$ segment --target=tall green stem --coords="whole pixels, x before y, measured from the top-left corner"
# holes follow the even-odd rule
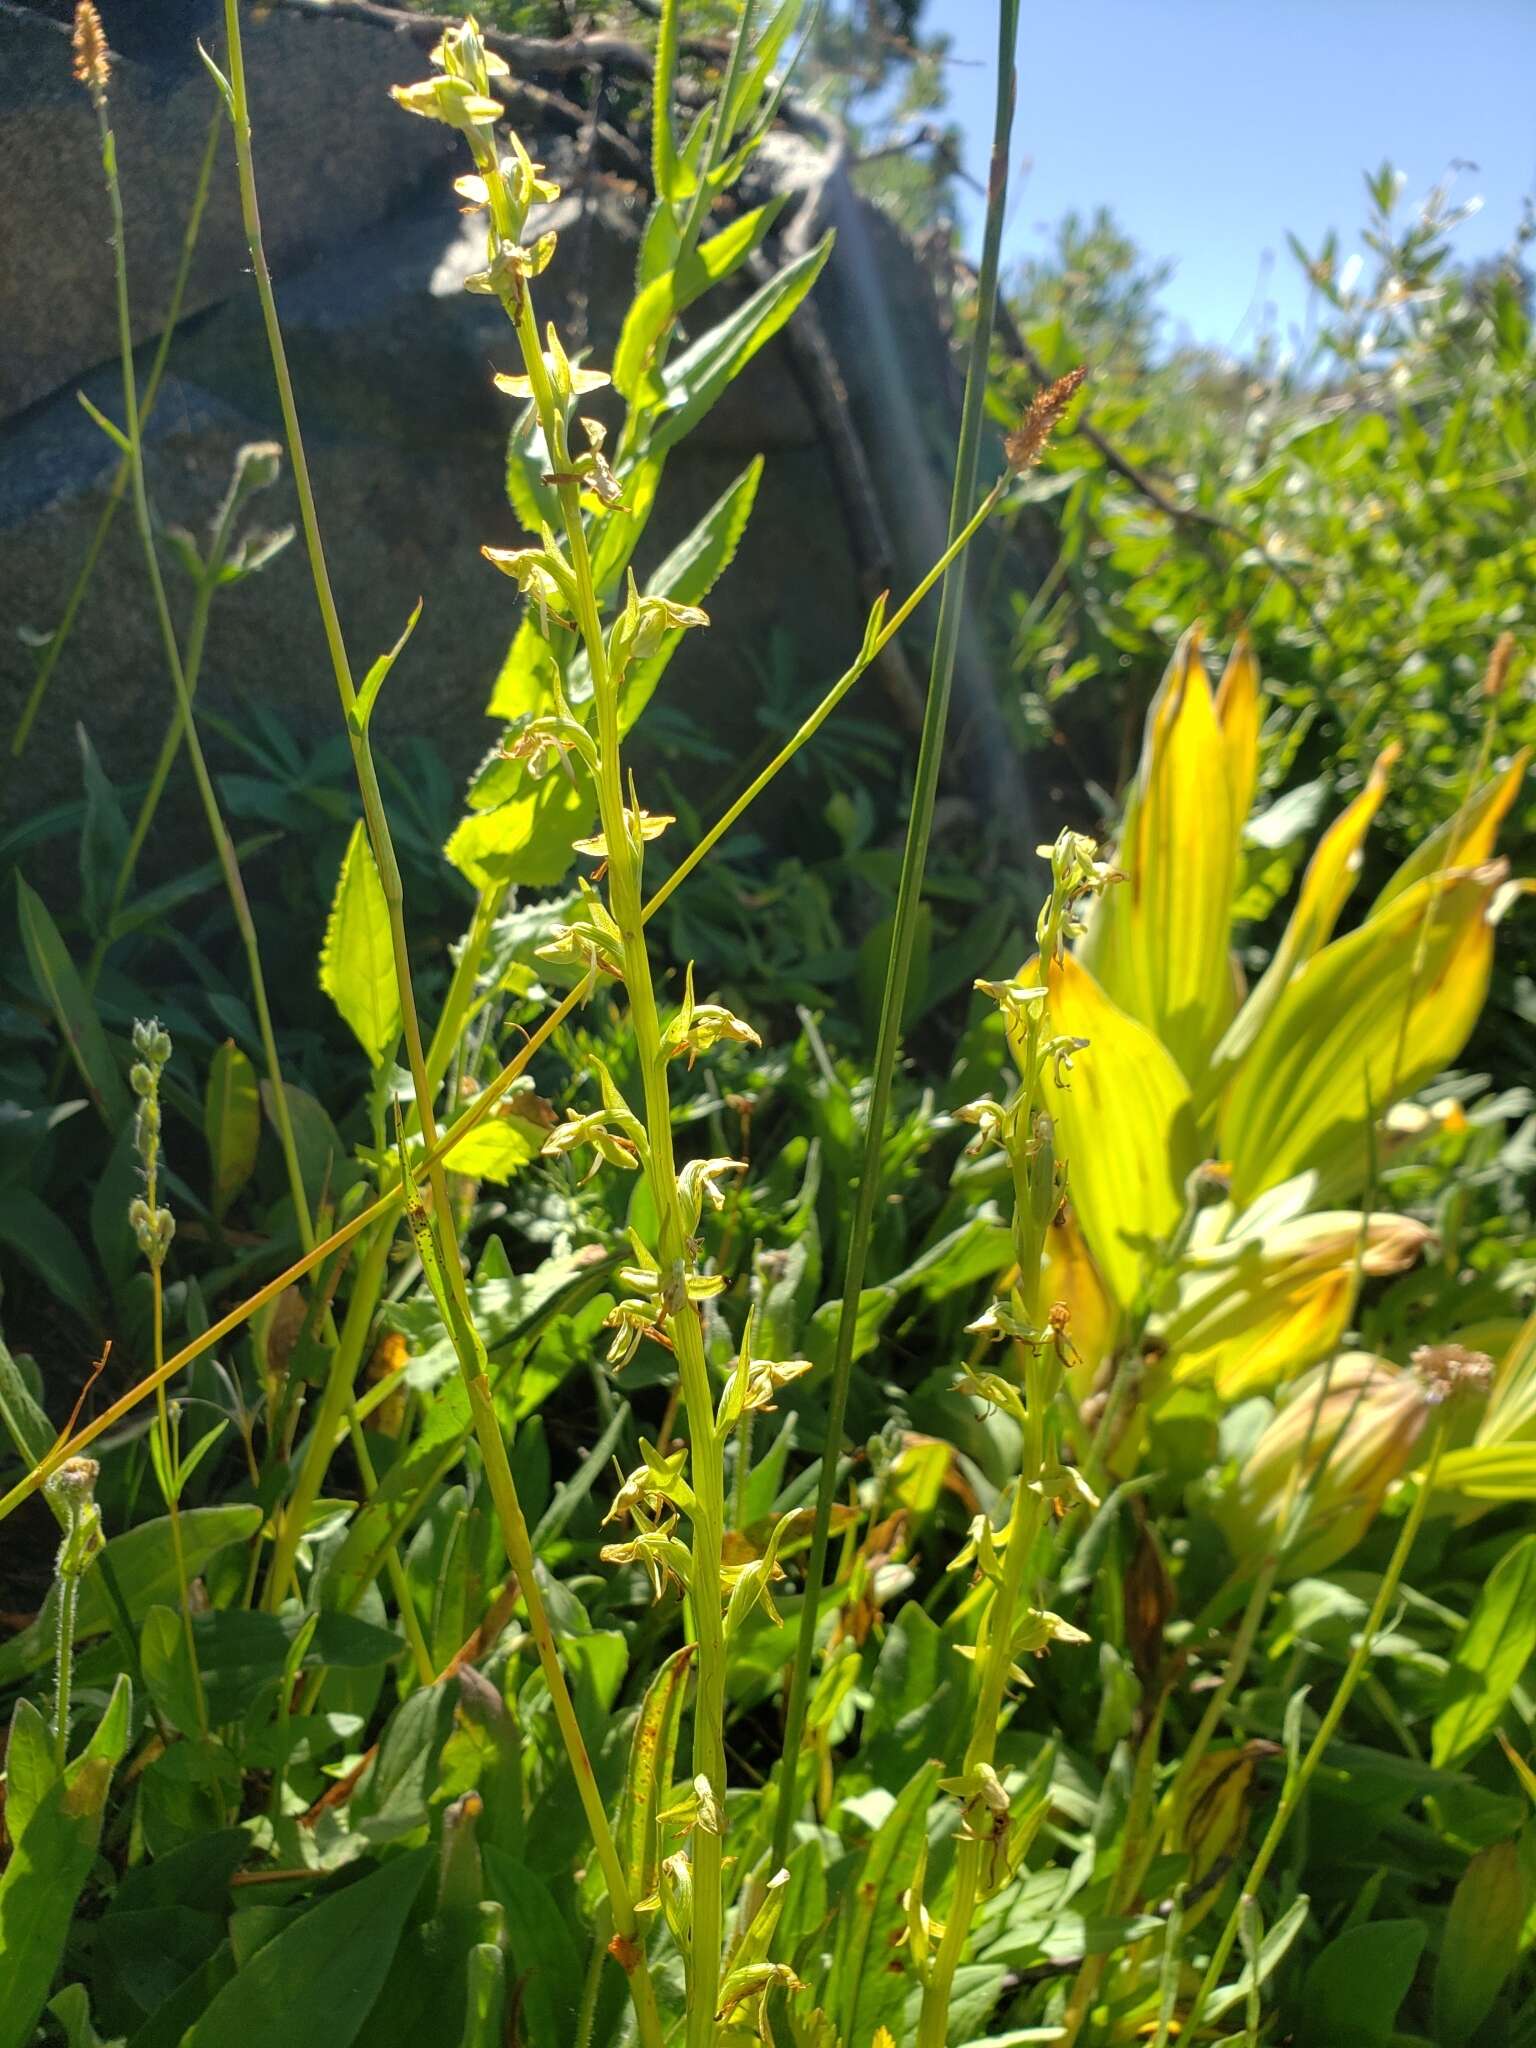
[[[62,655],[130,479],[130,459],[126,456],[120,461],[60,620],[51,636],[12,740],[11,753],[16,758],[23,752],[52,675]],[[180,317],[191,266],[210,189],[223,117],[216,109],[209,123],[205,146],[172,289],[142,398],[141,427],[147,424],[160,389],[172,340]]]
[[[448,1228],[452,1221],[413,987],[403,913],[403,887],[363,720],[357,716],[357,697],[329,577],[294,395],[261,231],[238,0],[224,0],[230,95],[244,225],[265,326],[298,498],[306,549],[351,747],[368,833],[388,912],[394,968],[417,1118],[426,1153],[434,1211]],[[660,2048],[660,2021],[635,1912],[576,1717],[535,1576],[533,1553],[489,1388],[464,1349],[459,1350],[479,1443],[510,1564],[521,1585],[533,1635],[571,1767],[609,1888],[615,1927],[626,1943],[625,1964],[642,2043]],[[468,1324],[469,1304],[456,1243],[443,1262],[449,1295]]]
[[[964,559],[945,570],[907,837],[890,948],[854,1216],[850,1230],[838,1337],[829,1389],[825,1443],[787,1713],[773,1840],[774,1866],[784,1864],[796,1813],[800,1757],[855,1340],[887,1118],[948,714],[964,595]],[[997,284],[1013,112],[1019,0],[999,0],[997,88],[984,243],[951,503],[950,535],[958,537],[974,499]]]
[[[1381,1627],[1405,1569],[1434,1491],[1446,1434],[1443,1417],[1435,1422],[1435,1437],[1412,1507],[1407,1515],[1367,1617],[1337,1689],[1303,1758],[1288,1773],[1274,1816],[1249,1869],[1184,2024],[1183,2037],[1193,2039],[1241,1931],[1245,1900],[1255,1897],[1291,1821],[1339,1725],[1374,1652]]]
[[[224,823],[193,716],[183,662],[158,559],[145,475],[141,421],[134,368],[124,220],[113,133],[110,124],[105,94],[96,100],[112,226],[127,455],[134,509],[164,651],[200,797],[245,951],[272,1096],[272,1113],[278,1129],[302,1241],[310,1237],[308,1209],[269,1008],[257,937],[233,842]]]

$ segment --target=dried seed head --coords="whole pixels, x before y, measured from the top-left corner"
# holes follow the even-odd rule
[[[110,74],[110,55],[101,19],[93,0],[77,0],[72,41],[74,78],[87,89],[98,106],[105,100]]]
[[[1441,1345],[1420,1347],[1411,1356],[1411,1365],[1425,1385],[1425,1398],[1436,1404],[1464,1390],[1471,1395],[1488,1394],[1495,1370],[1493,1360],[1485,1353],[1470,1349],[1458,1343],[1446,1343]]]
[[[1072,399],[1085,380],[1086,372],[1080,365],[1036,394],[1017,429],[1005,438],[1005,451],[1009,467],[1014,473],[1021,473],[1038,463],[1046,445]]]
[[[1490,656],[1482,688],[1484,698],[1491,701],[1499,698],[1503,693],[1516,650],[1516,643],[1512,633],[1506,630],[1498,637]]]

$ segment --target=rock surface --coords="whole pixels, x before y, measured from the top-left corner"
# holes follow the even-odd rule
[[[429,735],[457,777],[482,755],[491,733],[482,711],[515,619],[515,593],[479,559],[479,544],[516,535],[500,478],[508,411],[489,379],[509,358],[500,309],[458,289],[473,254],[447,188],[454,138],[393,108],[387,86],[422,72],[421,52],[369,27],[253,13],[248,56],[264,220],[340,615],[356,667],[393,642],[418,593],[428,600],[420,628],[384,699],[381,741]],[[70,77],[61,24],[0,0],[0,739],[0,825],[79,794],[74,722],[82,718],[114,776],[130,783],[154,755],[171,704],[131,519],[119,516],[20,771],[7,750],[37,659],[16,633],[56,622],[98,517],[115,457],[74,400],[77,384],[109,413],[118,407],[111,268],[93,114]],[[796,694],[809,698],[842,668],[861,633],[871,536],[851,540],[845,488],[784,338],[773,342],[675,459],[641,566],[671,543],[759,451],[769,459],[754,521],[715,609],[717,628],[677,662],[668,688],[683,706],[707,696],[709,734],[744,756],[764,737],[754,709],[766,663],[790,664]],[[841,239],[815,301],[888,525],[891,583],[906,588],[942,546],[958,391],[930,286],[906,244],[800,144],[788,143],[764,173],[806,187],[802,234],[831,218]],[[208,521],[242,441],[279,436],[278,412],[227,161],[220,161],[167,382],[151,425],[152,489],[160,518],[195,531]],[[151,339],[170,286],[214,95],[188,44],[203,0],[179,0],[189,39],[119,63],[113,101],[127,208],[137,338]],[[335,690],[301,548],[297,547],[216,602],[201,700],[230,720],[256,702],[274,709],[307,745],[337,732]],[[643,200],[607,179],[569,201],[559,261],[541,284],[542,308],[568,331],[590,314],[592,347],[602,361],[629,290]],[[973,648],[966,704],[992,770],[1001,775],[991,691]],[[297,516],[287,478],[258,502],[265,524]],[[864,710],[889,720],[892,702],[870,678]]]

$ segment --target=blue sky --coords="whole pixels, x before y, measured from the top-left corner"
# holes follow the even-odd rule
[[[1508,246],[1524,194],[1536,188],[1536,0],[1024,0],[1006,259],[1043,248],[1046,229],[1066,212],[1107,204],[1148,254],[1173,260],[1177,270],[1164,295],[1166,336],[1226,345],[1250,332],[1256,306],[1274,305],[1282,332],[1305,317],[1306,289],[1284,239],[1288,227],[1313,248],[1330,225],[1339,229],[1341,258],[1356,248],[1366,209],[1360,173],[1389,159],[1407,174],[1405,201],[1430,188],[1457,158],[1476,164],[1456,177],[1457,197],[1482,196],[1482,211],[1457,231],[1456,246],[1472,257]],[[983,175],[992,123],[996,20],[991,0],[929,0],[923,25],[949,31],[956,61],[949,68],[952,113],[967,134],[969,166]],[[970,238],[979,239],[979,200],[968,200]]]

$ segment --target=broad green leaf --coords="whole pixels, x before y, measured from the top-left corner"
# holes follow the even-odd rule
[[[562,881],[576,864],[572,841],[589,834],[597,809],[589,778],[577,764],[575,784],[556,769],[539,781],[525,779],[514,798],[492,810],[468,813],[443,847],[445,856],[477,890],[511,883],[530,888],[551,886]]]
[[[718,234],[700,244],[672,268],[639,291],[628,310],[615,354],[612,375],[615,388],[632,404],[641,398],[644,380],[658,341],[670,330],[681,313],[717,283],[730,276],[762,242],[788,196],[780,193],[765,205],[744,213]],[[661,397],[660,383],[651,385],[645,396]]]
[[[1250,1046],[1294,975],[1330,939],[1338,919],[1357,882],[1366,834],[1385,796],[1395,751],[1389,749],[1377,759],[1364,790],[1323,834],[1305,872],[1296,905],[1268,967],[1244,1003],[1216,1049],[1201,1091],[1202,1102],[1212,1100]]]
[[[1525,1882],[1517,1841],[1511,1839],[1488,1845],[1472,1857],[1457,1884],[1446,1920],[1434,1981],[1435,2038],[1441,2048],[1461,2048],[1478,2030],[1519,1958],[1526,1905]]]
[[[1113,1003],[1088,969],[1068,955],[1052,966],[1049,979],[1049,1014],[1052,1033],[1088,1041],[1063,1074],[1048,1062],[1045,1100],[1057,1126],[1056,1152],[1066,1162],[1074,1210],[1103,1280],[1122,1313],[1134,1305],[1160,1247],[1170,1238],[1184,1211],[1184,1184],[1200,1157],[1187,1084],[1169,1052],[1153,1034]]]
[[[454,1173],[499,1183],[511,1180],[540,1152],[546,1133],[542,1127],[514,1116],[500,1116],[488,1115],[444,1157]]]
[[[1517,1541],[1499,1560],[1479,1592],[1465,1628],[1456,1641],[1442,1682],[1441,1703],[1434,1721],[1432,1759],[1435,1768],[1449,1768],[1472,1756],[1495,1727],[1536,1648],[1536,1533]]]
[[[164,1517],[139,1524],[108,1540],[104,1551],[132,1621],[139,1625],[152,1605],[173,1605],[179,1596],[179,1577],[170,1521]],[[179,1515],[182,1546],[187,1576],[196,1576],[220,1548],[250,1539],[262,1523],[262,1510],[252,1503],[186,1509]],[[0,1645],[0,1686],[47,1666],[53,1654],[57,1588],[51,1590],[38,1619]],[[77,1642],[108,1632],[116,1619],[99,1566],[88,1571],[80,1587],[76,1628]]]
[[[525,613],[516,630],[486,708],[488,717],[511,719],[553,711],[561,669],[550,641],[540,629],[536,608]],[[490,765],[494,770],[498,758],[493,754]],[[476,802],[472,790],[470,802]]]
[[[431,1851],[423,1849],[392,1858],[370,1875],[328,1895],[265,1943],[218,1993],[183,2038],[182,2048],[281,2048],[348,2048],[358,2037],[386,1977],[407,1918],[431,1862]]]
[[[47,2009],[59,2023],[64,2034],[67,2048],[123,2048],[123,2040],[104,2041],[93,2024],[89,1994],[82,1983],[68,1983],[48,2003]]]
[[[1493,936],[1487,913],[1503,875],[1497,863],[1449,879],[1438,876],[1417,884],[1359,929],[1323,947],[1293,977],[1246,1053],[1219,1111],[1217,1152],[1231,1166],[1233,1199],[1240,1204],[1304,1171],[1316,1170],[1331,1193],[1354,1189],[1362,1180],[1367,1160],[1367,1123],[1455,1060],[1482,1009],[1491,968]]]
[[[128,1092],[112,1056],[106,1034],[46,905],[18,872],[16,882],[19,921],[23,945],[39,993],[46,999],[93,1102],[112,1131],[119,1129],[132,1113]]]
[[[420,618],[423,602],[419,597],[399,638],[389,651],[374,661],[358,689],[355,705],[349,721],[357,732],[366,733],[377,698],[393,666],[408,642]]]
[[[686,1643],[666,1659],[646,1690],[631,1740],[629,1763],[623,1791],[616,1844],[634,1899],[648,1899],[657,1888],[660,1859],[659,1815],[670,1799],[677,1742],[694,1649]]]
[[[1410,1989],[1426,1937],[1426,1927],[1420,1920],[1398,1919],[1369,1922],[1349,1928],[1326,1946],[1310,1965],[1303,1988],[1301,2040],[1319,2043],[1359,2044],[1359,2048],[1389,2042],[1398,2010]]]
[[[863,1863],[846,1892],[838,1918],[833,1963],[827,1990],[827,2004],[841,2016],[841,2038],[848,2043],[869,2042],[880,2025],[896,2026],[912,1979],[910,1964],[895,1944],[906,1923],[903,1900],[925,1842],[927,1813],[935,1792],[939,1767],[929,1761],[914,1774],[870,1842]]]
[[[1238,665],[1221,719],[1200,658],[1198,633],[1183,637],[1147,713],[1141,761],[1127,803],[1114,859],[1126,878],[1099,898],[1078,955],[1112,1002],[1161,1040],[1192,1084],[1198,1080],[1236,1005],[1230,932],[1245,814],[1257,741],[1257,673],[1250,662]]]
[[[1375,918],[1414,885],[1447,868],[1476,867],[1492,857],[1499,827],[1518,795],[1531,757],[1531,749],[1522,749],[1505,769],[1487,779],[1444,824],[1431,834],[1399,868],[1373,904],[1368,916]]]
[[[363,821],[359,820],[353,830],[339,874],[321,953],[320,983],[352,1030],[375,1067],[393,1050],[401,1030],[400,996],[395,975],[389,911]]]
[[[0,1879],[0,2031],[0,2048],[26,2048],[49,1995],[78,1900],[94,1861],[112,1769],[109,1758],[87,1754],[51,1785],[38,1801]]]
[[[1155,1328],[1168,1370],[1176,1381],[1212,1383],[1224,1403],[1265,1391],[1336,1350],[1350,1321],[1357,1294],[1356,1263],[1367,1277],[1394,1274],[1412,1264],[1432,1241],[1428,1228],[1405,1216],[1343,1212],[1320,1212],[1260,1224],[1246,1232],[1240,1217],[1228,1237],[1198,1243],[1183,1264],[1177,1300]]]
[[[786,324],[815,282],[830,253],[833,237],[830,232],[808,252],[787,264],[742,305],[667,365],[651,446],[657,453],[671,448],[699,423],[729,384],[763,346]]]
[[[204,1101],[204,1129],[212,1170],[211,1209],[219,1221],[254,1170],[260,1138],[260,1098],[255,1068],[233,1040],[227,1040],[213,1053]]]

